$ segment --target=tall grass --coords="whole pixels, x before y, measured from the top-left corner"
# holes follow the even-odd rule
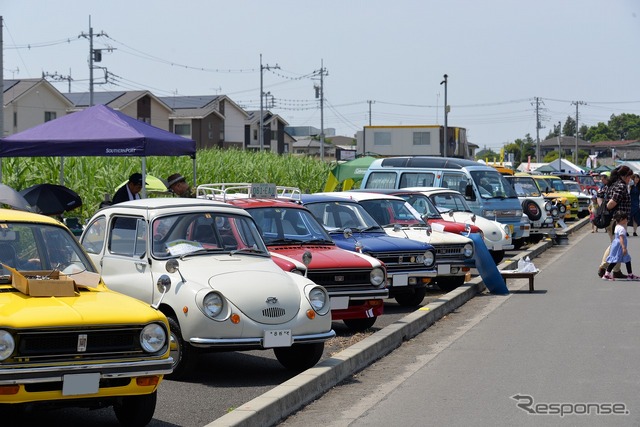
[[[196,157],[196,184],[224,182],[256,182],[299,187],[301,191],[309,193],[321,191],[325,183],[331,165],[314,158],[274,154],[270,152],[253,152],[234,149],[228,150],[209,149],[198,151]],[[65,216],[78,216],[84,221],[93,215],[106,194],[113,195],[116,187],[128,179],[130,174],[142,171],[142,157],[64,157],[64,185],[78,193],[83,201],[83,206],[66,214]],[[7,158],[2,160],[2,183],[19,190],[41,183],[59,184],[60,164],[60,157],[40,157],[38,158]],[[146,173],[165,180],[171,174],[178,172],[184,176],[190,184],[194,181],[193,160],[187,156],[179,157],[146,157]]]

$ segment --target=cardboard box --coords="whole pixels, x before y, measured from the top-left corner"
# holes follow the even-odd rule
[[[67,276],[62,274],[58,271],[19,271],[3,264],[4,268],[11,272],[12,278],[12,286],[27,295],[34,296],[52,296],[63,297],[74,296],[78,290],[73,280]]]

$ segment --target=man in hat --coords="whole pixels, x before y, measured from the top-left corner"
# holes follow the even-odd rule
[[[131,200],[141,199],[139,192],[142,190],[142,174],[138,173],[131,174],[127,183],[119,188],[114,195],[112,199],[112,204],[115,204]]]
[[[171,174],[167,179],[167,189],[175,194],[180,197],[189,197],[193,198],[197,196],[196,195],[192,188],[188,185],[185,178],[179,173]]]

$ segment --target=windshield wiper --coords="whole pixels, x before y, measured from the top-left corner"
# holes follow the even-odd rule
[[[377,225],[373,225],[375,226],[369,226],[362,229],[359,228],[355,229],[359,232],[366,232],[370,231],[377,230],[381,229],[381,227]],[[389,225],[393,227],[393,224],[391,224]]]
[[[192,251],[188,253],[180,255],[181,260],[187,257],[194,255],[204,254],[208,253],[219,252],[221,252],[225,250],[222,248],[201,248],[194,251]]]
[[[254,253],[263,254],[267,253],[254,247],[244,247],[246,248],[242,248],[230,251],[230,256],[232,256],[239,252],[243,252]]]
[[[306,241],[302,242],[302,244],[333,244],[335,243],[331,240],[323,239],[313,239]]]
[[[280,239],[276,239],[266,242],[270,245],[277,244],[286,244],[299,243],[303,243],[304,241],[297,239],[293,239],[284,238]]]

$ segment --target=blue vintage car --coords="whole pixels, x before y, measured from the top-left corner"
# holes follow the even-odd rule
[[[389,296],[396,299],[398,303],[404,306],[415,306],[420,304],[424,298],[427,284],[437,275],[436,264],[436,252],[433,246],[427,243],[388,235],[357,201],[329,195],[310,194],[301,196],[301,201],[325,227],[336,244],[341,248],[373,256],[383,262],[387,269]]]

